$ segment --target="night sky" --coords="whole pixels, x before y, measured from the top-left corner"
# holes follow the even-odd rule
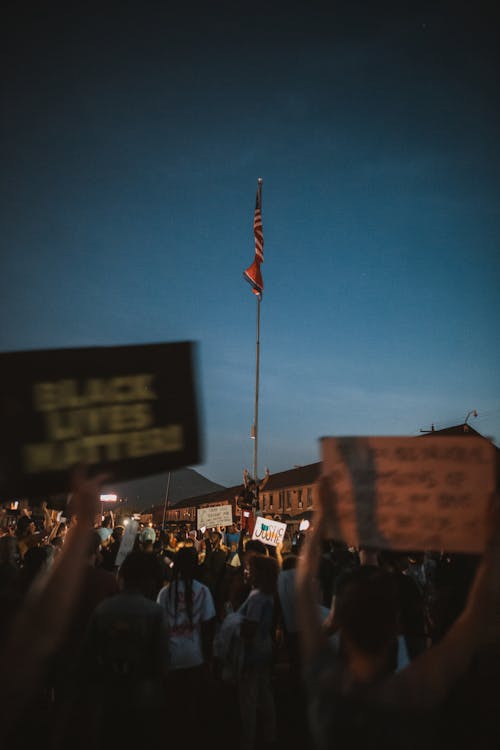
[[[256,299],[241,275],[254,259],[253,214],[258,176],[263,178],[264,292],[261,308],[259,474],[267,464],[272,473],[319,460],[319,438],[324,435],[419,435],[421,430],[462,423],[471,409],[470,425],[500,445],[500,273],[499,34],[491,3],[217,2],[173,4],[146,1],[117,3],[5,4],[1,13],[2,82],[1,97],[1,351],[191,340],[198,342],[200,415],[204,440],[204,461],[193,468],[222,485],[238,484],[244,466],[252,470],[253,444],[249,437],[254,408]]]

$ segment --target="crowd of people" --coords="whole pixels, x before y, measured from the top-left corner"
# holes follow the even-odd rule
[[[155,742],[173,742],[189,748],[211,741],[245,750],[279,746],[320,750],[369,744],[376,748],[494,748],[500,746],[497,710],[500,657],[500,515],[495,499],[490,510],[488,543],[483,556],[352,548],[322,535],[325,494],[320,490],[311,528],[274,546],[252,538],[245,523],[211,529],[170,532],[146,526],[138,529],[132,549],[121,561],[119,553],[126,530],[109,515],[100,515],[99,492],[103,477],[89,478],[82,468],[74,476],[66,521],[53,519],[46,503],[22,509],[15,526],[4,525],[0,532],[0,639],[1,646],[0,731],[6,747],[40,747],[53,750],[69,747],[90,750]]]

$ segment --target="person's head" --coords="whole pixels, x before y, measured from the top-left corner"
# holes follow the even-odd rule
[[[265,555],[269,554],[268,553],[267,545],[264,544],[261,540],[248,538],[245,544],[244,550],[246,555],[254,553]]]
[[[138,593],[149,598],[153,598],[156,592],[157,582],[157,569],[154,564],[154,558],[150,555],[141,550],[133,550],[125,559],[119,568],[118,573],[118,581],[120,588],[124,591],[131,593]]]
[[[19,559],[17,547],[17,542],[15,537],[10,535],[5,535],[0,538],[0,565],[12,565],[17,566]]]
[[[100,538],[100,543],[102,548],[108,547],[111,543],[112,535],[112,528],[102,526],[97,529],[97,532]]]
[[[168,545],[171,549],[175,549],[177,547],[178,543],[177,537],[175,533],[174,532],[170,532],[168,538]]]
[[[27,550],[24,556],[23,560],[21,582],[21,588],[26,591],[37,575],[46,569],[52,561],[52,557],[48,546],[36,546]]]
[[[368,656],[377,656],[385,653],[392,643],[398,632],[398,611],[396,582],[393,575],[376,566],[365,565],[341,575],[337,580],[334,616],[340,635],[341,641]]]
[[[101,547],[101,535],[97,532],[99,531],[94,529],[91,534],[88,541],[87,550],[87,559],[91,565],[95,564],[97,558],[99,554]]]
[[[57,554],[62,550],[64,543],[64,539],[63,537],[58,535],[58,536],[54,537],[50,543],[55,553]]]
[[[400,573],[408,566],[408,559],[405,554],[391,550],[381,550],[378,555],[378,563],[381,568],[388,572]]]
[[[122,525],[117,525],[113,528],[112,535],[112,539],[115,543],[116,542],[120,543],[124,533],[125,529],[126,528]]]
[[[173,572],[174,578],[181,579],[185,581],[192,581],[195,575],[198,561],[198,555],[194,546],[182,546],[175,555],[174,561]]]
[[[143,546],[149,542],[154,545],[156,538],[156,533],[155,529],[147,525],[142,531],[140,535],[140,540]]]
[[[212,531],[209,538],[210,538],[210,542],[212,550],[217,550],[220,548],[222,540],[222,536],[220,532],[216,531]]]
[[[289,531],[287,530],[284,535],[281,545],[281,552],[282,556],[286,556],[292,554],[292,539]]]
[[[267,555],[255,553],[249,556],[245,562],[245,566],[248,576],[248,580],[252,588],[256,588],[266,594],[275,594],[277,589],[277,583],[279,568],[276,558]]]
[[[198,554],[194,546],[182,546],[176,553],[173,561],[172,576],[172,580],[168,590],[168,595],[170,600],[174,605],[174,616],[177,617],[180,599],[183,599],[189,621],[193,623],[193,613],[194,603],[193,584],[198,562]]]
[[[298,555],[291,553],[286,555],[283,559],[282,566],[282,570],[285,571],[290,570],[296,568],[298,560]]]
[[[16,527],[16,536],[20,539],[24,538],[31,535],[35,533],[36,529],[34,521],[29,517],[25,515],[21,515],[18,520]]]

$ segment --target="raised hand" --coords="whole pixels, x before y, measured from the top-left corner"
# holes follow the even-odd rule
[[[75,468],[71,477],[71,483],[72,491],[68,501],[68,507],[71,514],[75,516],[78,523],[93,526],[98,516],[100,516],[100,491],[103,484],[110,477],[104,473],[91,478],[87,477],[87,469],[83,466],[79,466]]]

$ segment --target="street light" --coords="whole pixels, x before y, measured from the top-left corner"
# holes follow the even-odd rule
[[[471,414],[475,417],[478,417],[478,414],[476,410],[475,409],[470,411],[469,411],[465,419],[464,424],[467,424],[467,422]]]
[[[101,494],[100,496],[101,508],[101,515],[103,518],[104,514],[104,503],[110,502],[111,503],[116,503],[118,496],[115,494]]]

